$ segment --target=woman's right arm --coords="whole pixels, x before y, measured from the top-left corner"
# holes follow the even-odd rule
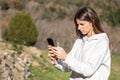
[[[52,46],[48,46],[48,51],[49,49],[48,55],[50,58],[51,59],[51,63],[58,69],[62,71],[67,72],[71,71],[68,65],[66,63],[65,64],[63,60],[59,59],[55,56],[55,53],[53,53],[52,48]]]
[[[54,64],[55,67],[60,70],[64,72],[70,72],[71,70],[69,66],[65,63],[64,62],[63,60],[59,59],[58,59],[56,64]]]
[[[51,56],[52,58],[51,61],[52,59],[52,64],[58,69],[62,71],[67,72],[71,71],[70,67],[64,62],[65,61],[60,59],[54,58],[52,57],[53,56],[53,52],[51,51],[51,47],[48,46],[49,52],[49,56],[52,52],[52,56]],[[74,47],[78,44],[78,40],[76,40],[74,44],[72,49],[71,50],[68,55],[71,56],[73,55],[70,53],[74,53],[76,48]]]

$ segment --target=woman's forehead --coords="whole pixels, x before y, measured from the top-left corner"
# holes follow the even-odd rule
[[[85,23],[89,21],[78,19],[76,19],[77,23]]]

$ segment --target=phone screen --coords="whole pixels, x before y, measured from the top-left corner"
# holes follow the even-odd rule
[[[49,45],[54,46],[55,46],[54,42],[52,38],[47,38],[47,41]]]

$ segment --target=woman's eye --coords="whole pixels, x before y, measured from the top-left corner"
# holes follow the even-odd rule
[[[78,25],[85,25],[83,23],[79,23]]]

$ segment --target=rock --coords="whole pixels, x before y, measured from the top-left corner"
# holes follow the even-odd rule
[[[26,79],[27,79],[31,76],[31,72],[30,72],[28,67],[27,66],[24,70],[24,74]]]
[[[37,67],[41,66],[40,65],[37,61],[32,61],[32,66]]]
[[[12,49],[11,46],[9,50],[8,48],[5,44],[3,45],[2,44],[1,42],[0,45],[0,46],[1,47],[4,46],[5,47],[1,49],[1,48],[0,49],[0,80],[29,80],[29,78],[30,78],[32,74],[29,69],[30,65],[35,67],[39,67],[40,65],[34,58],[34,57],[39,58],[40,58],[41,52],[40,50],[35,47],[23,47],[25,48],[23,52],[21,54],[17,54],[17,51],[11,50]]]
[[[23,70],[24,72],[24,68],[18,63],[15,63],[14,65],[16,69],[22,72]]]
[[[12,69],[13,74],[14,72],[13,76],[15,80],[25,80],[24,76],[24,72],[20,72],[14,68],[15,69]]]
[[[41,54],[41,51],[35,47],[29,47],[29,49],[28,49],[31,53],[33,55],[38,58],[40,58]]]

